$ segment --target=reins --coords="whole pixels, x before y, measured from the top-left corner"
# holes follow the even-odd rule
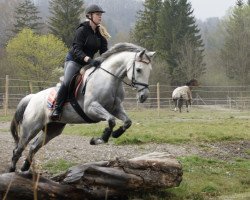
[[[105,69],[101,67],[98,67],[101,69],[111,75],[117,79],[121,81],[125,84],[132,87],[132,85],[126,82],[121,78],[117,76]]]
[[[139,92],[143,90],[144,89],[149,87],[149,85],[145,83],[143,83],[136,81],[135,76],[135,67],[136,57],[137,53],[136,52],[135,56],[132,66],[133,67],[132,78],[131,83],[128,83],[121,78],[117,76],[105,69],[101,67],[99,68],[101,69],[107,73],[111,75],[122,82],[126,85],[132,87],[132,88],[136,88],[136,85],[144,86],[144,88],[142,88],[139,90],[137,91]],[[149,58],[149,62],[141,61],[143,60],[141,60],[137,62],[142,62],[148,64],[150,63],[150,59]]]

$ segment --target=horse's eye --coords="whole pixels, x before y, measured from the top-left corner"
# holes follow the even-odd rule
[[[137,73],[141,73],[141,69],[139,68],[136,69]]]

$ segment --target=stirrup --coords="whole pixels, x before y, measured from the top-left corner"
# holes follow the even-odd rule
[[[50,119],[54,121],[60,121],[62,115],[62,111],[59,111],[55,109],[56,110],[53,110],[50,116]]]

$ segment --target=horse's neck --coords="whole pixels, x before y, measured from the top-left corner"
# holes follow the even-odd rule
[[[190,90],[194,89],[193,88],[193,86],[189,85],[191,86],[187,86],[189,89]]]
[[[122,78],[126,77],[127,67],[130,63],[132,59],[133,55],[133,53],[131,52],[123,52],[113,55],[102,63],[101,67],[111,73],[117,77]]]
[[[127,67],[131,65],[132,66],[131,62],[134,56],[132,52],[124,52],[117,54],[113,55],[102,62],[101,67],[104,69],[99,69],[97,70],[92,74],[93,69],[88,69],[85,73],[85,78],[88,83],[88,79],[91,80],[95,80],[90,84],[94,84],[94,85],[99,87],[100,86],[100,82],[105,81],[105,83],[110,82],[110,86],[111,85],[118,87],[123,79],[127,74]],[[81,91],[85,88],[84,84],[81,84],[80,91]],[[114,85],[113,83],[114,81],[118,82]]]

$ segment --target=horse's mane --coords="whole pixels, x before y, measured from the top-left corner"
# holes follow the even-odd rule
[[[119,43],[117,44],[116,44],[107,51],[101,55],[98,59],[98,60],[103,61],[112,55],[118,53],[126,51],[133,52],[139,52],[143,50],[144,50],[144,48],[134,44],[130,43]]]

